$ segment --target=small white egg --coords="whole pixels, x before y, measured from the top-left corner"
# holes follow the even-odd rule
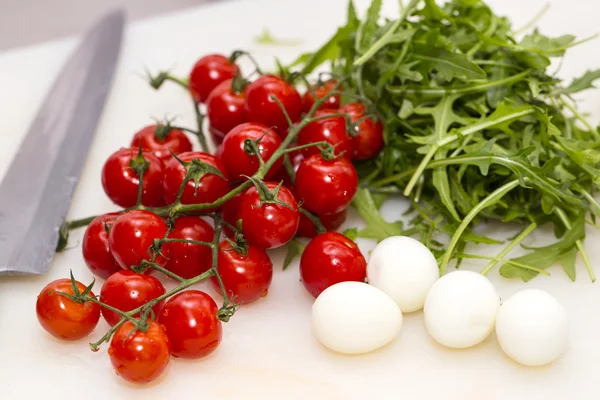
[[[562,305],[551,295],[543,290],[535,289],[525,289],[514,294],[502,304],[497,316],[496,327],[496,333],[498,341],[503,351],[511,358],[521,364],[528,366],[540,366],[550,363],[560,356],[566,349],[568,340],[568,324],[566,312]]]
[[[413,312],[422,309],[428,292],[432,286],[439,278],[439,269],[435,258],[430,250],[420,242],[410,237],[400,236],[388,237],[379,243],[371,253],[367,267],[367,277],[370,284],[380,289],[391,297],[397,304],[403,313]]]
[[[475,272],[463,270],[449,273],[441,278],[433,285],[426,298],[424,309],[424,320],[428,331],[432,338],[442,345],[452,348],[464,348],[476,345],[484,340],[493,331],[497,312],[500,306],[500,299],[492,283],[485,276]]]
[[[315,301],[312,308],[312,320],[313,330],[320,342],[333,351],[348,354],[362,354],[378,349],[393,340],[398,334],[401,328],[403,319],[401,311],[392,299],[379,289],[365,283],[348,281],[332,285],[320,294]]]

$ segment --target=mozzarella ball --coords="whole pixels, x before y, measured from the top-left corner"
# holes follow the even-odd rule
[[[410,237],[400,236],[388,237],[379,243],[372,252],[367,267],[367,277],[370,284],[380,289],[391,297],[400,308],[403,313],[413,312],[423,308],[426,296],[431,287],[439,277],[439,269],[435,258],[429,249],[420,242]]]
[[[493,331],[497,312],[500,306],[500,299],[492,283],[485,276],[475,272],[463,270],[449,273],[441,278],[433,285],[426,298],[424,309],[424,320],[428,331],[432,338],[442,345],[452,348],[464,348],[476,345],[484,340]]]
[[[510,358],[526,366],[540,366],[552,362],[564,352],[567,346],[568,338],[568,323],[565,309],[553,296],[543,290],[535,289],[525,289],[516,293],[503,303],[497,315],[496,328],[497,339],[502,349]]]
[[[400,310],[392,299],[380,290],[363,282],[346,281],[330,286],[317,297],[312,308],[312,320],[313,330],[320,342],[332,350],[346,354],[358,354],[370,352],[384,346],[395,338],[401,329],[403,318]]]

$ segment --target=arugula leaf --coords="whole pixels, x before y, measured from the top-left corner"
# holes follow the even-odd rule
[[[584,73],[581,77],[576,78],[565,88],[565,92],[571,94],[583,91],[584,90],[595,88],[593,84],[597,79],[600,79],[600,68],[595,70],[589,70]]]
[[[292,239],[286,244],[287,252],[283,264],[283,270],[286,270],[296,256],[301,255],[306,247],[306,245],[296,239]]]
[[[465,55],[452,52],[446,49],[433,47],[421,44],[415,44],[413,58],[417,60],[421,61],[420,66],[427,69],[437,71],[441,78],[448,82],[456,78],[463,80],[482,79],[486,77],[485,71],[468,59]]]
[[[511,261],[535,267],[542,270],[546,269],[558,261],[561,261],[565,270],[570,277],[575,278],[574,269],[571,272],[570,259],[571,255],[569,254],[573,249],[577,250],[575,246],[577,241],[585,237],[584,220],[580,217],[569,231],[568,230],[562,240],[551,245],[533,249],[534,250],[523,256],[511,259]],[[539,272],[531,269],[527,269],[516,265],[506,263],[500,267],[500,274],[506,278],[520,278],[526,282],[537,276]],[[566,262],[568,267],[564,266]]]
[[[370,192],[366,189],[359,189],[352,203],[353,206],[357,211],[363,220],[367,223],[367,227],[355,233],[354,237],[371,238],[380,241],[390,236],[397,236],[403,234],[402,223],[399,221],[394,223],[390,223],[384,220],[374,202]]]
[[[285,39],[280,39],[273,36],[267,28],[264,28],[260,35],[254,39],[256,43],[265,45],[286,46],[296,46],[301,44],[301,41],[297,40]]]

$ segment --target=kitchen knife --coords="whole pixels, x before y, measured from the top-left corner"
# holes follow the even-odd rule
[[[47,272],[53,257],[59,237],[59,229],[68,211],[73,194],[107,96],[119,53],[125,19],[124,13],[120,10],[106,15],[86,35],[64,67],[40,109],[0,185],[0,274],[43,274]]]

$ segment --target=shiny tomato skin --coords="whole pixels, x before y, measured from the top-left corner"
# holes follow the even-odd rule
[[[304,145],[324,141],[335,146],[334,154],[343,156],[351,159],[355,152],[355,144],[353,140],[347,133],[345,117],[339,116],[333,116],[328,118],[314,121],[306,125],[298,134],[298,145]],[[307,157],[313,154],[320,154],[321,150],[318,147],[314,146],[302,150],[302,153]],[[315,113],[316,117],[331,114],[331,110],[322,110]]]
[[[337,84],[336,80],[330,80],[320,85],[318,85],[312,88],[319,99],[323,98],[334,89]],[[338,94],[328,97],[326,100],[319,108],[319,110],[323,110],[327,109],[334,110],[339,108],[340,104],[341,96]],[[312,107],[315,101],[315,97],[313,95],[310,90],[307,90],[303,96],[303,112],[308,113]]]
[[[202,103],[206,101],[211,91],[224,81],[234,77],[238,70],[238,66],[230,61],[227,57],[219,54],[210,54],[199,59],[193,67],[189,77],[189,90],[195,102]]]
[[[150,151],[165,164],[172,158],[171,152],[175,154],[192,151],[192,144],[183,131],[179,129],[171,129],[165,138],[158,138],[155,134],[158,125],[150,125],[143,128],[134,135],[131,144],[131,148],[137,148],[141,145],[143,149]]]
[[[59,279],[51,282],[43,288],[37,298],[36,305],[36,313],[39,322],[44,329],[53,336],[59,339],[66,340],[77,340],[87,336],[93,331],[99,321],[100,313],[100,307],[96,304],[91,302],[77,303],[67,297],[57,293],[57,291],[73,295],[72,283],[70,279]],[[75,281],[80,293],[84,293],[85,287],[82,283]],[[95,295],[90,291],[89,296],[93,297]]]
[[[218,261],[218,270],[223,282],[227,295],[237,303],[249,304],[267,295],[269,287],[271,283],[273,274],[273,265],[267,253],[262,249],[249,245],[247,255],[240,254],[237,250],[232,250],[231,244],[226,241],[222,241],[219,246]],[[217,279],[214,275],[211,279],[211,283],[213,287],[217,292],[221,293],[221,289]]]
[[[277,198],[290,207],[279,204],[267,203],[261,205],[260,200],[259,193],[256,187],[251,187],[245,191],[242,197],[238,214],[239,219],[243,220],[242,227],[242,231],[244,236],[248,243],[259,248],[268,249],[279,247],[283,245],[293,238],[297,231],[299,222],[300,214],[297,203],[292,193],[283,185],[279,190]],[[264,182],[271,192],[278,184],[274,182]]]
[[[137,201],[139,178],[135,171],[130,166],[131,160],[136,158],[138,153],[138,148],[122,148],[111,155],[106,161],[102,169],[101,177],[103,187],[105,192],[112,202],[124,208],[134,207]],[[161,160],[148,151],[144,150],[142,155],[149,163],[148,169],[144,172],[143,181],[142,205],[150,207],[157,207],[163,205],[163,182],[164,166]]]
[[[183,278],[188,279],[197,276],[211,268],[211,247],[196,244],[172,242],[166,243],[162,246],[167,248],[170,255],[165,268]],[[168,238],[192,240],[207,242],[212,242],[214,234],[214,229],[202,218],[195,216],[183,216],[176,219],[172,230],[169,234]]]
[[[330,161],[326,160],[320,155],[312,155],[302,162],[297,170],[295,183],[298,200],[302,202],[304,208],[318,215],[332,214],[341,212],[349,206],[358,188],[358,175],[352,163],[344,156]]]
[[[319,216],[322,223],[327,231],[334,231],[338,229],[345,221],[347,216],[347,209],[346,209],[338,213]],[[300,217],[300,221],[297,233],[297,236],[311,238],[317,237],[317,231],[315,226],[311,220],[303,214],[301,213]]]
[[[300,273],[303,284],[310,294],[316,297],[323,291],[334,284],[345,281],[354,281],[363,282],[366,277],[366,260],[355,243],[344,235],[336,232],[327,232],[316,237],[309,242],[301,257],[300,264]]]
[[[245,91],[237,93],[233,91],[231,87],[233,80],[229,79],[221,83],[212,90],[206,102],[207,111],[206,111],[210,126],[210,131],[216,144],[221,143],[228,132],[237,126],[245,122],[244,109],[245,95]]]
[[[220,209],[222,220],[236,227],[239,213],[239,209],[241,204],[242,194],[244,193],[239,193],[226,202]],[[223,230],[228,237],[233,238],[233,230],[225,224]]]
[[[195,181],[192,179],[188,181],[181,198],[182,204],[192,204],[211,203],[223,196],[229,191],[229,185],[228,176],[225,168],[221,161],[216,157],[207,153],[201,152],[190,152],[183,153],[178,156],[182,161],[189,162],[196,159],[213,166],[220,170],[225,179],[217,175],[208,173],[201,178],[199,182],[197,192],[195,186]],[[172,159],[167,165],[165,169],[164,184],[165,199],[168,204],[172,204],[176,199],[180,187],[184,180],[186,173],[184,166],[176,159]]]
[[[237,126],[227,133],[223,142],[223,148],[221,159],[232,180],[247,179],[243,176],[252,176],[258,169],[260,165],[257,156],[248,154],[244,150],[246,140],[249,139],[255,141],[260,139],[258,146],[259,152],[264,161],[268,161],[280,146],[282,142],[279,136],[271,129],[264,125],[257,123],[244,123]],[[276,174],[281,168],[284,159],[280,158],[274,163],[264,179],[268,179]]]
[[[263,75],[247,86],[246,91],[246,100],[244,106],[246,121],[260,123],[269,127],[274,127],[280,135],[288,128],[288,123],[283,112],[275,100],[270,97],[273,96],[281,102],[292,122],[296,121],[300,118],[302,111],[302,101],[300,95],[294,87],[278,76],[270,75]]]
[[[146,260],[150,261],[151,257],[148,253],[150,247],[153,243],[154,239],[160,239],[164,237],[167,231],[167,226],[163,219],[157,215],[149,211],[143,210],[133,210],[122,214],[115,220],[109,234],[109,246],[113,255],[120,266],[124,269],[130,269],[131,266],[135,266],[140,264],[142,260]],[[157,264],[164,266],[169,256],[168,249],[162,247],[162,255],[158,255],[154,261]]]
[[[121,213],[107,213],[94,218],[87,228],[84,235],[82,245],[82,252],[84,260],[89,269],[97,276],[103,279],[107,279],[112,274],[122,269],[116,261],[110,250],[108,240],[108,232],[116,219]]]
[[[198,290],[186,290],[175,295],[166,303],[158,317],[158,322],[164,326],[171,346],[171,354],[176,357],[194,359],[205,357],[215,351],[222,339],[222,323],[217,317],[218,307],[214,300],[207,294]]]
[[[367,118],[356,127],[358,135],[353,138],[355,147],[355,151],[353,159],[358,160],[363,160],[372,158],[377,155],[384,145],[383,130],[383,126],[380,121],[376,121],[371,118]],[[365,116],[366,108],[362,103],[349,103],[340,108],[340,112],[348,114],[352,122],[356,122]]]
[[[166,291],[161,282],[155,276],[138,274],[128,270],[121,270],[108,278],[102,287],[100,295],[100,300],[104,303],[125,312],[131,311],[164,294]],[[121,317],[119,314],[106,308],[102,308],[102,315],[109,325],[113,326],[120,321]],[[153,310],[157,316],[165,302],[162,301],[153,307]],[[139,317],[138,313],[135,317]]]
[[[146,332],[139,330],[132,331],[135,326],[131,321],[127,321],[118,328],[112,338],[108,351],[109,357],[117,375],[130,382],[139,384],[151,382],[162,374],[170,361],[170,344],[164,328],[158,323],[154,321],[150,323]]]

